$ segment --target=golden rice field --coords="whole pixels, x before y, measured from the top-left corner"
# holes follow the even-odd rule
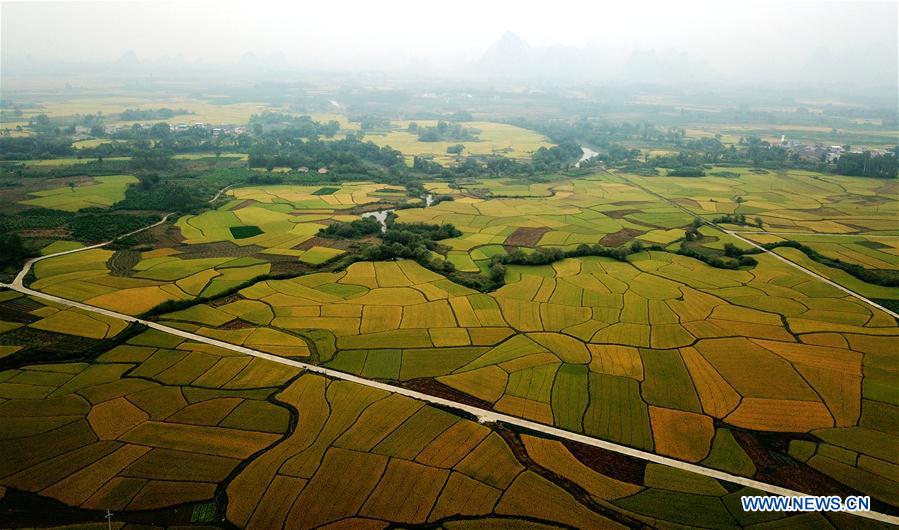
[[[108,123],[121,124],[133,123],[110,120],[108,116],[118,114],[127,109],[145,110],[167,108],[174,110],[185,109],[194,114],[181,115],[165,120],[137,120],[143,123],[151,123],[157,121],[166,121],[172,123],[191,123],[200,122],[205,123],[242,125],[247,123],[252,115],[270,111],[278,111],[282,109],[259,103],[241,103],[225,104],[219,102],[180,97],[162,98],[152,98],[118,95],[109,95],[98,97],[73,98],[62,101],[48,100],[26,113],[20,121],[24,126],[30,117],[43,113],[51,117],[61,117],[103,113]],[[2,127],[15,127],[16,123],[4,122]]]
[[[899,270],[899,236],[851,236],[790,234],[782,236],[765,233],[748,233],[746,237],[760,244],[781,242],[787,240],[796,241],[812,249],[827,258],[862,267],[869,270],[881,272]],[[899,288],[872,284],[864,281],[842,270],[815,261],[798,249],[788,248],[776,248],[774,252],[835,282],[865,297],[884,300],[899,300]]]
[[[464,233],[460,237],[441,241],[450,248],[447,258],[460,270],[476,272],[486,266],[491,256],[506,253],[504,246],[574,248],[581,244],[604,244],[615,247],[637,238],[649,243],[668,244],[683,237],[683,227],[691,222],[692,217],[675,206],[659,202],[656,197],[618,178],[597,175],[590,177],[527,185],[504,179],[477,181],[463,184],[463,192],[454,201],[442,202],[430,208],[401,210],[397,212],[399,222],[451,223]],[[455,191],[431,184],[429,189],[436,194]]]
[[[479,130],[476,141],[451,141],[423,142],[418,140],[418,134],[406,131],[410,121],[391,122],[394,129],[383,133],[367,132],[364,140],[371,141],[380,146],[389,146],[402,152],[410,162],[414,156],[427,156],[439,163],[448,164],[454,160],[454,155],[448,155],[446,149],[459,144],[464,145],[464,155],[485,155],[498,154],[511,158],[521,159],[528,158],[541,147],[549,147],[553,145],[548,139],[533,131],[510,125],[490,122],[466,122],[460,123],[463,127]],[[437,120],[415,120],[419,126],[432,127],[437,124]]]
[[[636,255],[629,264],[601,258],[587,258],[509,272],[508,285],[488,296],[454,284],[412,262],[355,263],[344,273],[314,274],[291,280],[261,282],[240,292],[250,319],[235,327],[236,311],[202,305],[164,317],[200,334],[239,343],[265,326],[288,333],[305,334],[314,347],[287,353],[370,378],[404,381],[432,380],[496,410],[694,462],[707,460],[714,445],[715,422],[752,431],[806,433],[824,439],[836,432],[851,440],[860,432],[889,444],[896,430],[878,431],[862,410],[895,402],[895,392],[888,389],[894,373],[886,368],[899,330],[891,317],[765,255],[753,271],[716,270],[689,258],[653,252]]]
[[[894,318],[769,255],[757,255],[758,265],[738,270],[717,269],[689,257],[659,251],[639,252],[623,262],[605,258],[568,259],[544,266],[507,266],[505,286],[491,293],[475,292],[410,261],[358,262],[340,270],[246,283],[290,263],[321,263],[343,252],[315,234],[330,222],[357,219],[360,208],[403,197],[401,189],[364,183],[327,186],[261,186],[231,189],[228,202],[217,209],[182,218],[159,237],[156,249],[127,253],[96,249],[41,261],[35,267],[33,289],[130,314],[139,314],[167,300],[211,299],[158,317],[165,324],[212,338],[374,379],[393,382],[560,428],[741,475],[764,478],[764,455],[775,453],[803,478],[807,472],[896,506],[895,441],[898,434],[895,360],[899,331]],[[747,526],[734,489],[658,466],[641,467],[640,478],[606,491],[612,479],[566,446],[492,430],[401,398],[357,388],[343,413],[337,393],[351,386],[310,375],[252,386],[281,389],[265,402],[300,410],[300,421],[317,421],[286,436],[240,472],[226,488],[253,494],[229,495],[227,518],[239,526],[309,526],[344,520],[368,519],[399,524],[424,524],[457,514],[499,519],[512,516],[579,527],[604,524],[587,498],[601,499],[632,516],[689,524],[683,513],[706,513],[709,520]],[[767,233],[746,234],[763,243],[778,237],[797,239],[825,254],[876,269],[894,268],[895,247],[883,224],[886,215],[860,204],[892,196],[877,182],[793,174],[776,177],[747,173],[738,178],[710,177],[706,202],[692,179],[603,174],[538,184],[486,179],[463,182],[459,189],[435,182],[427,190],[456,197],[428,208],[398,210],[399,222],[453,223],[464,234],[445,241],[447,256],[461,270],[481,271],[491,256],[516,247],[576,247],[579,243],[621,245],[635,239],[667,247],[678,245],[691,216],[656,193],[707,219],[723,214],[725,197],[737,208],[760,208]],[[486,434],[469,451],[494,438],[522,469],[500,483],[458,467],[470,453],[420,455],[456,423]],[[102,341],[122,331],[90,315],[38,304],[27,319],[0,324],[0,337],[42,332]],[[177,365],[193,378],[157,380],[162,385],[194,385],[221,361],[161,352],[184,349],[176,344],[135,344],[155,349],[148,357],[120,362],[161,367],[149,379]],[[322,487],[347,490],[341,507],[311,503]],[[520,496],[533,491],[559,501],[551,513],[528,514],[536,503]],[[719,250],[734,238],[705,225],[702,245]],[[899,299],[892,290],[858,282],[848,287],[869,297]],[[403,488],[429,492],[417,506],[393,506]],[[576,493],[534,469],[536,465],[582,486]],[[858,227],[852,237],[823,236],[833,225]],[[318,400],[331,406],[304,419],[301,405]],[[782,439],[781,449],[760,446],[756,434]],[[815,263],[778,248],[785,257],[816,270]],[[795,225],[776,225],[769,219],[786,219],[794,207]],[[809,235],[772,234],[803,225]],[[809,524],[842,526],[842,521],[812,519]],[[352,485],[340,472],[355,465]],[[848,191],[813,193],[832,184]],[[12,339],[1,348],[23,348]],[[472,514],[457,506],[479,505]],[[242,285],[237,294],[215,298]]]
[[[662,521],[675,524],[744,525],[755,520],[738,509],[739,495],[749,492],[702,476],[612,455],[612,467],[589,465],[579,451],[559,441],[480,424],[406,397],[312,374],[300,375],[293,368],[148,330],[102,353],[95,361],[26,365],[0,371],[0,447],[6,457],[0,467],[0,498],[9,490],[33,493],[77,509],[93,511],[114,510],[119,518],[138,511],[148,520],[201,524],[224,520],[240,528],[309,528],[338,523],[350,527],[382,528],[392,524],[439,524],[448,528],[518,527],[539,528],[563,526],[585,528],[655,525]],[[784,524],[840,525],[842,519],[816,514],[796,515],[776,514],[769,518]],[[737,443],[727,429],[719,429],[712,454],[718,460],[731,459]]]
[[[695,214],[711,219],[727,214],[745,214],[750,220],[761,216],[766,232],[801,233],[812,235],[819,233],[876,235],[897,235],[896,222],[899,200],[899,184],[893,180],[870,179],[827,175],[804,171],[790,170],[779,173],[756,174],[744,168],[717,168],[706,173],[710,175],[723,172],[739,174],[739,178],[716,176],[708,176],[703,178],[626,176],[628,180],[679,204]]]

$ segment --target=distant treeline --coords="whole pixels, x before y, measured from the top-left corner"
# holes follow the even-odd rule
[[[389,147],[380,147],[371,142],[363,142],[352,136],[342,140],[324,141],[313,139],[302,141],[283,141],[275,137],[268,136],[264,140],[254,144],[249,153],[249,167],[272,169],[276,167],[287,167],[295,170],[304,167],[313,171],[321,168],[344,173],[355,173],[376,175],[384,173],[383,168],[404,172],[406,168],[402,153]]]
[[[175,116],[195,114],[191,110],[183,109],[158,108],[156,109],[127,109],[119,114],[120,121],[162,120],[169,119]]]
[[[418,140],[424,142],[453,141],[477,141],[480,132],[478,129],[466,127],[458,123],[452,123],[441,120],[434,126],[421,126],[415,122],[411,122],[408,126],[407,131],[418,135]]]
[[[870,152],[866,151],[862,153],[846,153],[840,156],[836,163],[835,171],[839,174],[850,176],[861,176],[877,178],[897,178],[897,171],[899,171],[899,163],[897,163],[897,154],[874,155]]]
[[[309,116],[298,116],[280,113],[266,112],[260,115],[253,115],[249,121],[249,127],[258,136],[268,133],[280,142],[287,143],[297,139],[325,137],[330,138],[337,134],[340,129],[339,123],[333,120],[323,123],[315,121]]]

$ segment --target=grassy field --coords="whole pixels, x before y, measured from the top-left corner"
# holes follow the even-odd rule
[[[499,154],[512,158],[529,158],[532,153],[541,147],[552,147],[552,143],[541,135],[532,131],[509,125],[489,122],[466,122],[459,124],[465,127],[479,130],[477,141],[449,141],[423,142],[418,140],[418,134],[406,131],[410,121],[398,121],[391,124],[396,129],[385,132],[372,132],[366,133],[365,139],[382,146],[389,146],[402,152],[410,162],[414,156],[428,156],[440,163],[449,163],[454,160],[453,155],[447,155],[446,148],[462,143],[465,155],[482,155]],[[419,126],[430,127],[435,126],[437,122],[433,120],[415,121]]]
[[[127,186],[138,181],[135,177],[129,175],[97,176],[86,183],[76,182],[74,186],[67,186],[30,193],[36,198],[20,201],[21,204],[40,207],[74,212],[82,208],[91,207],[107,207],[124,199]]]

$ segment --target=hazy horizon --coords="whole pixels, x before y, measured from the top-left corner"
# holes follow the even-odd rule
[[[2,59],[7,71],[62,62],[114,62],[132,52],[145,68],[157,69],[199,64],[351,71],[415,72],[448,75],[488,73],[524,77],[537,70],[542,78],[652,81],[658,79],[747,82],[796,81],[848,83],[871,85],[894,84],[897,76],[897,2],[812,2],[727,4],[695,1],[684,3],[636,2],[625,5],[583,4],[566,0],[553,3],[549,10],[534,1],[502,5],[466,0],[438,7],[404,0],[385,5],[347,0],[311,5],[285,5],[277,3],[145,2],[2,2]]]

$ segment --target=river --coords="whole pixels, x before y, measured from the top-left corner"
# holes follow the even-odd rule
[[[599,153],[587,147],[581,146],[582,154],[581,158],[579,160],[575,165],[575,167],[580,167],[580,164],[585,161],[599,154]]]
[[[391,208],[391,209],[376,210],[371,212],[363,213],[360,217],[367,218],[375,218],[381,225],[381,231],[386,232],[387,228],[386,221],[388,213],[396,210]],[[433,194],[429,194],[425,196],[425,207],[431,206],[433,202]]]

